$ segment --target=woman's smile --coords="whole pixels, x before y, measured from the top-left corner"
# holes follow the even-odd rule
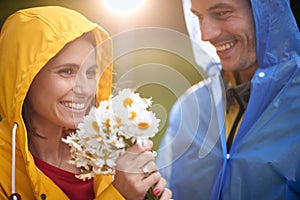
[[[84,103],[67,102],[60,102],[62,105],[68,108],[76,110],[85,110],[86,107]]]

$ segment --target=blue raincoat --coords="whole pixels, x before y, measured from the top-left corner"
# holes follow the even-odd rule
[[[242,199],[271,199],[300,199],[300,33],[290,7],[289,0],[251,0],[256,30],[258,68],[251,81],[251,94],[245,114],[229,153],[227,155],[224,121],[224,94],[219,76],[217,64],[212,64],[205,68],[208,74],[209,78],[192,87],[178,99],[171,112],[169,126],[159,149],[157,162],[163,176],[166,177],[173,192],[173,196],[175,200],[212,199],[225,199],[229,200]]]

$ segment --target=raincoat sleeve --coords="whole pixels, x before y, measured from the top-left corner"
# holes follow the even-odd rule
[[[95,199],[98,200],[125,200],[125,199],[112,184],[112,176],[108,175],[99,175],[95,177],[94,178],[94,183]]]

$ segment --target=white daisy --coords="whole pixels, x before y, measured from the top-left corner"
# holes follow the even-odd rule
[[[158,130],[160,120],[156,118],[154,113],[146,109],[151,106],[152,102],[151,98],[141,98],[139,94],[129,89],[120,90],[116,97],[111,96],[107,101],[102,101],[97,108],[92,108],[87,116],[84,117],[83,122],[78,125],[78,130],[74,133],[70,134],[66,139],[61,140],[69,145],[72,158],[69,163],[73,164],[82,169],[80,174],[76,176],[81,179],[89,179],[98,174],[114,174],[115,172],[117,159],[126,151],[126,149],[136,143],[140,145],[145,145],[149,139],[154,136]]]

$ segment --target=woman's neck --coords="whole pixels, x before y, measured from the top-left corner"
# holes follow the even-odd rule
[[[54,167],[58,165],[57,161],[61,158],[66,145],[60,140],[63,136],[63,134],[62,129],[54,132],[50,131],[51,133],[46,132],[43,130],[37,129],[35,134],[33,134],[29,132],[28,135],[29,144],[29,148],[32,154],[44,161],[54,165]]]
[[[69,147],[67,144],[63,143],[61,139],[66,136],[63,128],[61,128],[54,131],[55,132],[45,134],[45,132],[41,132],[37,130],[37,133],[41,134],[43,137],[41,137],[28,133],[29,145],[30,152],[35,156],[40,159],[54,166],[73,173],[79,173],[79,169],[74,165],[69,164],[68,162],[71,158],[71,153],[70,155]]]

